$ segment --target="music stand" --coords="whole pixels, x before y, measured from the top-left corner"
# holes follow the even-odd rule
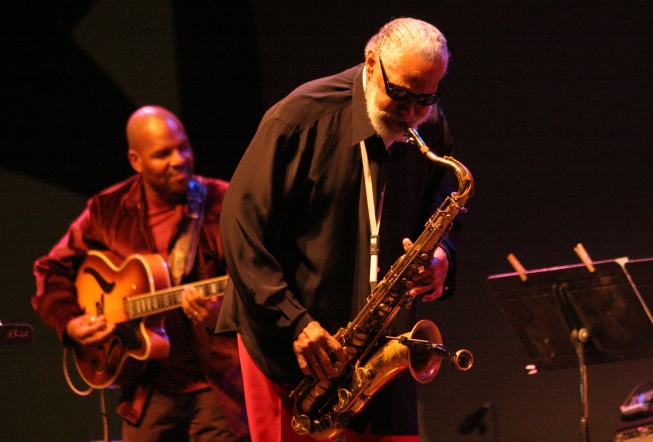
[[[594,273],[582,264],[556,267],[527,271],[525,282],[516,272],[488,276],[488,284],[503,313],[515,330],[522,345],[538,370],[562,369],[577,365],[580,371],[581,421],[581,436],[583,441],[589,442],[589,426],[586,365],[643,358],[653,357],[653,317],[648,306],[653,299],[653,259],[630,261],[626,257],[615,260],[593,262]],[[644,288],[644,295],[638,288],[635,281]]]

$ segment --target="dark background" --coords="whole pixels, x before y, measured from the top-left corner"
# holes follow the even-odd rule
[[[421,388],[423,441],[574,441],[580,439],[579,369],[572,367],[527,375],[524,367],[530,360],[489,289],[487,276],[513,271],[505,256],[513,252],[528,270],[579,263],[573,247],[581,242],[594,260],[651,258],[653,241],[650,213],[653,196],[652,132],[653,72],[653,4],[649,1],[299,1],[241,1],[224,5],[211,1],[14,1],[2,5],[1,67],[0,186],[3,293],[0,297],[0,319],[4,324],[23,323],[34,325],[34,342],[29,346],[9,345],[0,346],[0,440],[77,441],[103,439],[100,392],[82,398],[68,388],[62,369],[61,347],[53,332],[41,324],[28,303],[35,289],[30,265],[53,245],[93,193],[129,175],[123,126],[134,109],[147,103],[166,106],[182,117],[195,147],[197,172],[229,179],[264,110],[304,81],[336,73],[362,61],[365,42],[383,23],[402,15],[424,19],[436,25],[447,37],[452,55],[448,76],[442,81],[443,107],[453,131],[457,157],[474,173],[476,191],[464,216],[465,234],[460,253],[459,293],[453,300],[428,306],[447,346],[472,350],[476,360],[473,369],[464,373],[444,365],[435,379]],[[611,441],[620,422],[619,406],[633,387],[653,378],[653,362],[650,358],[588,365],[589,428],[592,441]],[[487,402],[493,405],[485,420],[487,434],[458,435],[457,427],[463,418]],[[115,413],[116,390],[105,391],[110,438],[120,438],[120,422]],[[72,381],[82,387],[71,364]]]

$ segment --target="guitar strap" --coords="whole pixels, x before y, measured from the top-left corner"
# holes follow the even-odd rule
[[[199,176],[194,176],[190,181],[187,196],[187,214],[184,231],[180,232],[170,253],[168,259],[168,264],[173,285],[178,286],[181,282],[182,278],[187,275],[192,269],[199,241],[201,226],[203,221],[206,195],[207,190],[205,180]]]

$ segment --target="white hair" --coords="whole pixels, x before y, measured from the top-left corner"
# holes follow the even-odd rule
[[[445,37],[437,28],[430,24],[421,20],[403,17],[392,20],[383,26],[368,42],[365,48],[365,56],[371,51],[389,61],[397,58],[402,53],[410,53],[428,62],[444,61],[446,67],[449,60],[449,53]]]

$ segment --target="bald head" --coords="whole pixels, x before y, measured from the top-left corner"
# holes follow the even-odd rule
[[[153,135],[168,131],[174,132],[185,133],[185,129],[182,123],[173,113],[162,107],[156,106],[143,106],[134,112],[129,119],[127,123],[126,132],[129,149],[137,151],[141,151],[144,144],[148,143]]]

